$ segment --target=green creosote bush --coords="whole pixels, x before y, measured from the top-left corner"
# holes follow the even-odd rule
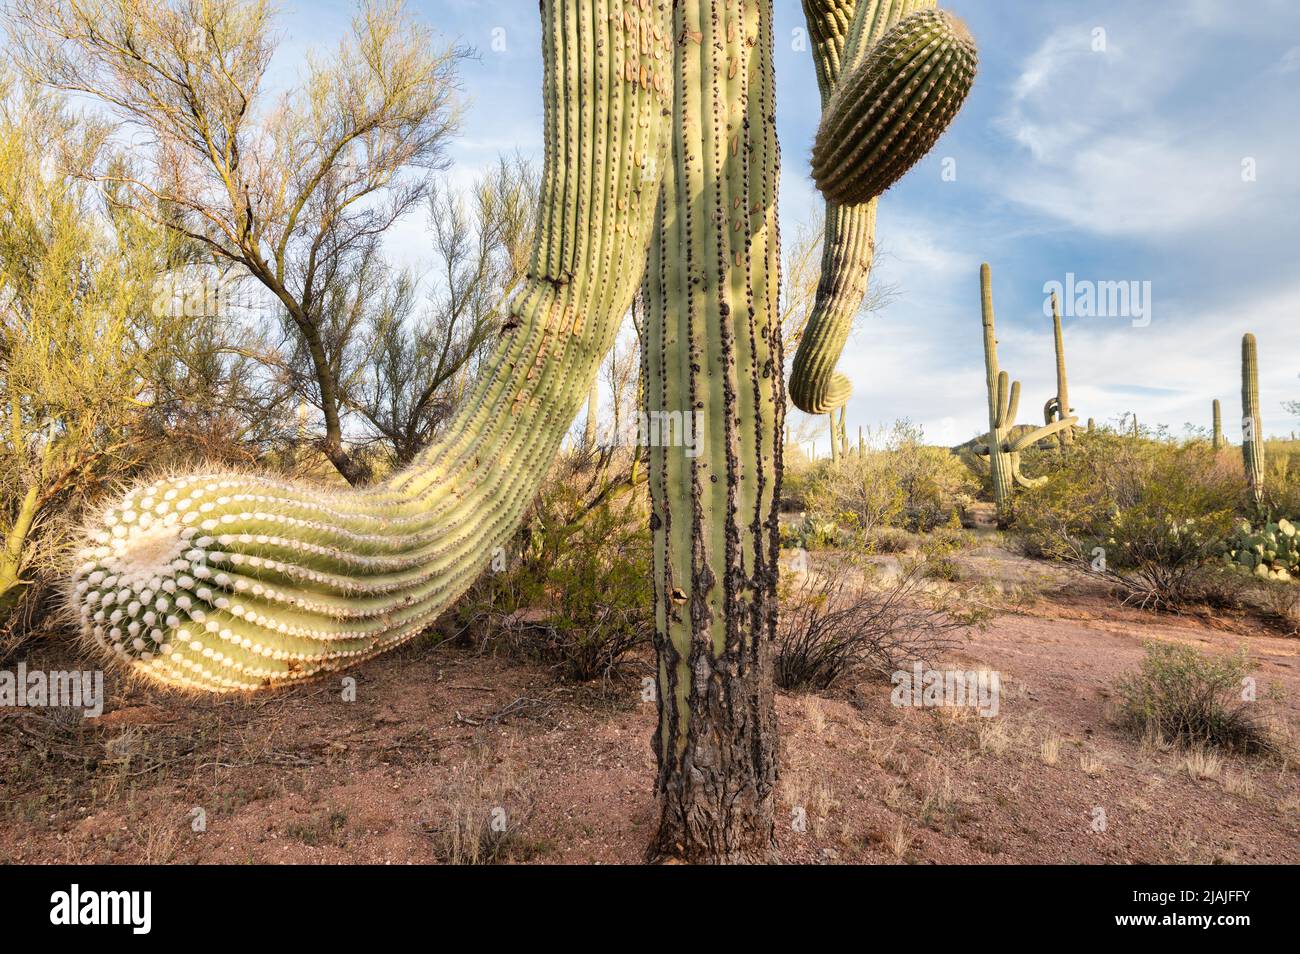
[[[626,472],[615,476],[586,454],[558,461],[505,556],[506,568],[495,572],[490,568],[460,608],[460,614],[487,644],[496,644],[513,655],[534,659],[554,668],[563,679],[580,682],[610,677],[630,650],[649,641],[653,626],[651,608],[650,540],[643,492],[628,485]]]
[[[1244,649],[1227,656],[1210,656],[1187,645],[1149,641],[1144,643],[1146,654],[1137,671],[1125,675],[1117,685],[1122,723],[1140,737],[1151,737],[1185,746],[1212,746],[1238,752],[1265,752],[1277,747],[1250,702],[1243,698],[1245,682],[1249,674],[1249,663]]]
[[[810,511],[830,518],[871,536],[889,527],[924,533],[946,526],[960,525],[959,510],[972,500],[978,489],[978,482],[947,449],[924,444],[922,430],[907,420],[897,421],[877,444],[862,456],[850,455],[836,464],[822,467],[810,478],[804,495]]]
[[[1197,599],[1202,568],[1222,550],[1222,541],[1233,526],[1235,507],[1240,498],[1239,478],[1220,462],[1211,448],[1203,444],[1178,445],[1162,442],[1133,442],[1115,433],[1099,432],[1080,442],[1048,475],[1044,485],[1022,498],[1016,525],[1028,553],[1071,563],[1107,578],[1124,594],[1124,600],[1149,608],[1174,609]]]

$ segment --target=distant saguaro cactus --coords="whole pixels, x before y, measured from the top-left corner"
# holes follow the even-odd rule
[[[1264,447],[1259,395],[1257,345],[1255,336],[1251,333],[1245,333],[1242,339],[1241,371],[1242,375],[1242,450],[1245,473],[1252,496],[1257,506],[1262,503],[1264,487]]]
[[[1020,398],[1020,381],[1010,381],[1009,375],[999,368],[989,265],[985,262],[980,269],[981,305],[989,419],[989,433],[956,449],[959,456],[975,473],[990,477],[1000,522],[1005,523],[1010,517],[1013,486],[1032,487],[1041,485],[1043,478],[1030,479],[1021,473],[1021,453],[1039,441],[1077,423],[1077,418],[1071,416],[1056,420],[1040,428],[1017,428],[1015,424]]]
[[[1053,323],[1056,369],[1057,392],[1044,406],[1044,420],[1047,425],[1071,415],[1073,409],[1070,407],[1064,355],[1063,332],[1057,296],[1054,291],[1050,298],[1053,317]],[[1058,432],[1057,437],[1060,444],[1063,448],[1073,443],[1073,428],[1067,425]]]
[[[1212,448],[1217,451],[1223,448],[1225,442],[1222,429],[1221,406],[1219,399],[1215,398],[1212,403]]]

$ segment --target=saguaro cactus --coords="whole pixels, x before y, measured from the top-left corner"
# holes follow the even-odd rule
[[[1071,415],[1073,410],[1069,403],[1068,388],[1065,365],[1062,326],[1057,296],[1054,291],[1051,296],[1056,366],[1057,393],[1044,405],[1044,420],[1047,425]],[[1073,443],[1073,428],[1067,425],[1058,432],[1057,437],[1060,444],[1063,448]]]
[[[673,112],[673,150],[647,273],[647,406],[699,414],[704,451],[692,459],[675,447],[652,448],[649,467],[655,575],[655,641],[658,657],[659,723],[654,742],[659,768],[660,823],[651,855],[726,862],[768,860],[773,844],[776,740],[770,653],[775,631],[778,546],[777,494],[784,398],[778,311],[779,253],[777,223],[778,168],[770,0],[682,0],[676,4],[674,72],[679,78]]]
[[[424,452],[413,464],[372,490],[334,492],[253,475],[227,473],[166,479],[134,489],[100,515],[70,586],[85,634],[156,680],[217,691],[243,689],[296,680],[347,665],[397,645],[421,631],[470,584],[516,527],[587,393],[640,280],[663,164],[672,82],[670,3],[639,0],[543,0],[545,158],[538,234],[525,287],[513,301],[495,353],[443,442]]]
[[[1244,467],[1248,485],[1257,507],[1262,503],[1264,484],[1264,448],[1259,396],[1257,347],[1256,338],[1252,333],[1245,333],[1242,339],[1242,448]]]
[[[1006,523],[1010,516],[1013,486],[1032,487],[1041,485],[1043,478],[1030,479],[1021,472],[1021,453],[1039,441],[1075,424],[1078,419],[1072,416],[1056,420],[1038,428],[1019,427],[1015,426],[1020,394],[1020,381],[1010,381],[1009,374],[999,369],[989,266],[986,262],[980,268],[981,304],[990,432],[982,437],[958,448],[958,453],[971,469],[990,478],[1000,522]]]
[[[1212,406],[1212,448],[1217,451],[1223,448],[1225,442],[1223,437],[1221,413],[1221,407],[1219,399],[1213,399]]]
[[[852,392],[848,377],[835,371],[853,322],[865,298],[874,252],[877,197],[921,158],[946,127],[973,82],[977,53],[965,27],[953,15],[933,10],[935,0],[803,0],[825,119],[817,141],[825,162],[838,163],[824,185],[826,204],[821,277],[813,307],[792,363],[789,394],[796,407],[810,414],[825,413],[845,404]],[[859,172],[871,178],[869,183],[850,181],[839,194],[835,185]],[[892,125],[882,113],[896,111],[898,122]],[[844,156],[833,152],[835,146],[857,151]]]
[[[239,473],[175,478],[133,490],[104,514],[75,574],[73,596],[87,633],[157,680],[221,691],[297,680],[361,660],[415,635],[464,590],[515,528],[589,389],[643,273],[647,310],[643,343],[644,411],[684,422],[679,441],[664,433],[647,454],[652,529],[659,717],[655,738],[660,821],[650,854],[706,861],[766,861],[772,849],[777,746],[770,659],[777,615],[778,496],[785,394],[779,323],[778,177],[771,0],[542,0],[546,152],[539,234],[526,287],[511,305],[500,346],[446,439],[376,489],[336,493]],[[931,100],[950,59],[929,57],[947,22],[937,17],[892,44],[889,56],[866,55],[863,77],[835,126],[844,137],[871,144],[852,155],[897,177],[950,114]],[[851,28],[865,30],[865,6]]]

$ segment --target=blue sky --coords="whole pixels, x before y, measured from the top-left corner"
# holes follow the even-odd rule
[[[1240,334],[1250,329],[1259,337],[1263,418],[1270,435],[1300,429],[1281,403],[1300,396],[1300,5],[1290,0],[1103,0],[1043,3],[1039,0],[949,0],[942,5],[966,19],[980,46],[980,71],[974,90],[953,126],[929,156],[881,199],[876,276],[898,290],[888,307],[862,320],[840,364],[856,385],[847,416],[852,429],[911,417],[933,442],[956,443],[986,427],[978,290],[979,262],[992,264],[1002,366],[1023,383],[1022,421],[1035,421],[1055,387],[1050,322],[1043,314],[1044,284],[1051,281],[1150,282],[1150,322],[1119,317],[1067,316],[1065,330],[1072,403],[1080,417],[1106,421],[1133,410],[1144,424],[1209,426],[1211,398],[1222,399],[1226,431],[1240,412]],[[540,54],[536,4],[530,0],[409,0],[414,11],[438,32],[479,50],[463,70],[467,105],[463,133],[452,149],[455,175],[468,181],[503,150],[541,157]],[[783,143],[782,231],[792,235],[821,204],[806,171],[820,106],[797,0],[777,0],[778,127]],[[350,4],[282,2],[284,43],[273,75],[287,82],[309,47],[331,47],[345,31]],[[420,259],[425,224],[416,218],[400,225],[391,242],[395,256]],[[943,178],[944,158],[955,160],[956,179]]]

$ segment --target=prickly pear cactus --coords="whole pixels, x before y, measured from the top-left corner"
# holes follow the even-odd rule
[[[1246,569],[1263,579],[1287,582],[1300,578],[1300,536],[1295,525],[1284,518],[1274,522],[1267,523],[1257,530],[1252,530],[1249,521],[1243,521],[1234,536],[1227,544],[1225,556],[1228,561]]]

